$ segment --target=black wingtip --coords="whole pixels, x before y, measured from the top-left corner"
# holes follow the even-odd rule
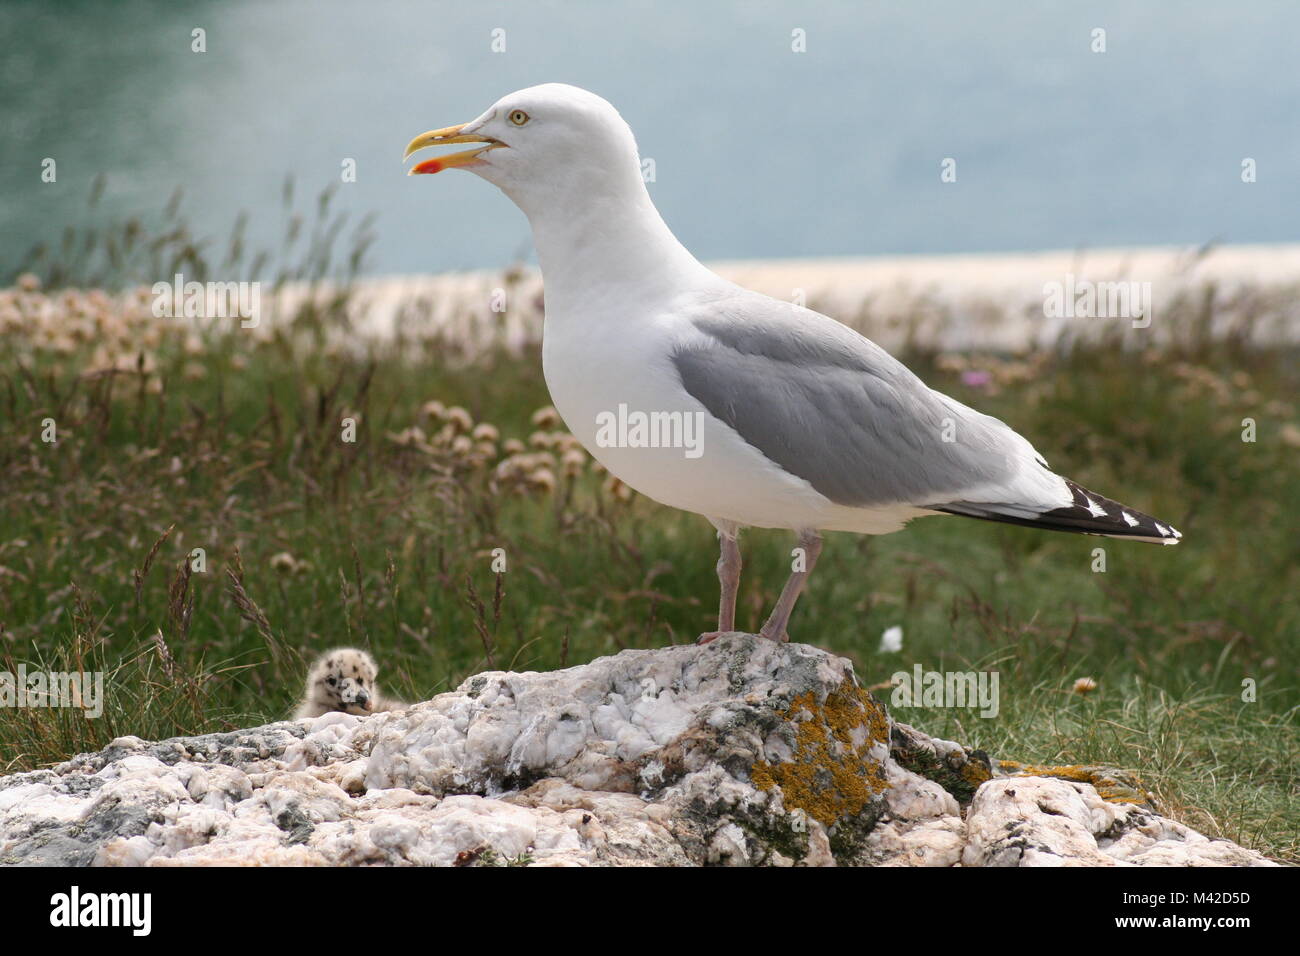
[[[1171,525],[1088,490],[1068,479],[1063,479],[1074,497],[1074,504],[1036,514],[1028,513],[1024,507],[1010,504],[975,502],[953,502],[935,506],[932,510],[969,517],[1048,530],[1097,535],[1171,545],[1179,542],[1183,535]]]

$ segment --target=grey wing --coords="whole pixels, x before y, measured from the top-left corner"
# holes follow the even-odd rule
[[[1014,485],[1027,460],[1045,465],[1026,441],[1003,424],[932,390],[878,346],[829,318],[755,294],[717,303],[691,321],[703,337],[677,349],[672,360],[687,391],[749,444],[838,504],[861,507],[899,503],[919,505],[955,500],[971,489]]]

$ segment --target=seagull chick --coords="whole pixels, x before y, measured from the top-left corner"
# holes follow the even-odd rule
[[[571,431],[606,469],[629,487],[663,504],[707,516],[720,535],[718,631],[700,636],[702,642],[734,629],[741,561],[737,532],[748,526],[792,529],[800,542],[794,569],[761,633],[785,641],[789,617],[821,550],[821,530],[889,534],[916,517],[943,513],[1055,530],[1172,544],[1182,536],[1171,526],[1057,476],[1027,440],[1002,423],[929,388],[875,343],[824,315],[744,289],[712,273],[677,241],[649,198],[633,133],[614,107],[594,93],[559,83],[511,92],[473,121],[424,133],[411,141],[404,155],[443,144],[475,144],[474,148],[419,162],[410,175],[463,167],[499,187],[528,216],[545,284],[544,373],[555,406]]]
[[[306,678],[304,695],[296,708],[294,719],[316,718],[333,710],[360,716],[405,708],[408,704],[384,695],[376,683],[377,667],[370,654],[355,648],[342,648],[330,651],[319,657],[310,669]]]

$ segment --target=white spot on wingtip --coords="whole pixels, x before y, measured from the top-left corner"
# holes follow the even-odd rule
[[[1128,526],[1133,527],[1137,526],[1140,522],[1125,511],[1121,510],[1121,516]]]
[[[1153,522],[1156,529],[1162,536],[1169,537],[1171,533],[1169,529],[1157,522]]]
[[[1090,514],[1094,517],[1105,517],[1109,514],[1096,502],[1085,495],[1086,507]]]

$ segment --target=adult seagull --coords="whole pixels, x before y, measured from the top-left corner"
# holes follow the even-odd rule
[[[564,84],[545,84],[510,93],[473,121],[424,133],[409,142],[404,157],[429,146],[474,143],[474,148],[419,162],[410,175],[465,168],[502,189],[530,221],[545,286],[544,375],[555,406],[574,435],[616,478],[660,503],[706,516],[719,531],[721,596],[717,630],[701,636],[701,643],[733,629],[741,563],[737,534],[745,526],[793,529],[800,541],[794,568],[761,634],[786,641],[789,616],[818,558],[823,530],[878,534],[896,531],[913,518],[937,513],[1172,545],[1182,536],[1173,527],[1055,475],[1029,442],[1004,424],[931,389],[876,344],[824,315],[741,288],[709,271],[679,243],[658,213],[645,186],[633,132],[609,102],[590,92]]]

